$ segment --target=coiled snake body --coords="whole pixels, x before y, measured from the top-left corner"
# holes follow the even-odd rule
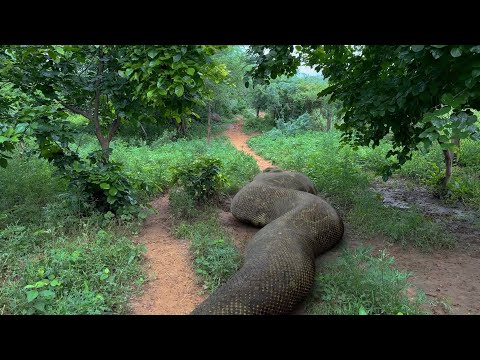
[[[262,227],[249,242],[245,252],[244,263],[241,269],[194,310],[191,314],[289,314],[308,294],[314,282],[315,268],[315,258],[335,245],[342,238],[344,229],[343,222],[335,210],[325,201],[317,196],[313,183],[302,173],[286,172],[265,172],[258,175],[235,195],[231,204],[231,212],[240,221]]]

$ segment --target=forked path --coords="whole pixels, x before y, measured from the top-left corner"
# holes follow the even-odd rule
[[[148,218],[135,242],[144,244],[147,250],[146,255],[145,268],[148,277],[141,294],[133,298],[130,303],[133,315],[175,315],[188,314],[206,298],[192,268],[192,261],[189,251],[189,242],[177,239],[171,234],[171,224],[168,203],[168,195],[164,194],[151,204],[157,213]],[[253,156],[262,170],[273,165],[268,161],[263,159],[254,153],[245,142],[253,135],[247,135],[242,132],[242,123],[230,125],[225,134],[237,149]],[[231,231],[235,232],[236,243],[241,242],[240,247],[258,230],[240,223],[229,213],[220,214],[221,222],[227,221]]]

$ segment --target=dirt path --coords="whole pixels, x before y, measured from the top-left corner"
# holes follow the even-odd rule
[[[420,195],[418,190],[407,196],[405,191],[401,191],[398,183],[393,181],[379,186],[388,186],[390,190],[383,188],[382,193],[386,199],[385,204],[393,197],[400,194],[403,201],[396,201],[406,208],[415,205],[423,209],[426,216],[430,216],[436,212],[445,215],[457,215],[451,221],[451,228],[457,230],[454,234],[457,238],[458,246],[452,250],[443,250],[426,253],[413,248],[406,249],[400,246],[391,244],[378,237],[363,241],[354,236],[347,223],[344,239],[341,244],[324,255],[317,258],[317,268],[321,270],[326,260],[337,256],[343,247],[356,247],[362,245],[367,245],[373,248],[374,252],[385,249],[389,255],[395,257],[395,267],[401,270],[413,273],[410,281],[413,286],[424,291],[429,299],[436,304],[428,307],[435,314],[480,314],[480,232],[457,218],[465,215],[465,211],[436,204],[432,199],[428,199],[425,194]],[[229,211],[221,211],[219,215],[221,223],[233,237],[236,245],[243,254],[246,244],[259,229],[242,223],[235,219]],[[248,146],[246,142],[253,135],[247,135],[242,132],[242,124],[238,123],[230,126],[226,134],[237,149],[253,156],[262,170],[273,165],[268,161],[255,154]],[[294,314],[301,314],[305,313],[301,304]],[[374,190],[380,190],[376,184]],[[418,203],[412,204],[413,198]],[[413,288],[410,293],[414,293]]]
[[[157,210],[157,214],[153,215],[147,219],[141,232],[135,241],[144,244],[147,249],[145,266],[149,277],[143,288],[143,293],[132,300],[130,304],[135,315],[172,314],[189,314],[198,304],[204,300],[205,295],[201,295],[202,289],[196,282],[196,278],[191,266],[191,261],[188,248],[188,242],[174,238],[170,233],[171,225],[169,217],[168,200],[168,195],[163,195],[151,204]]]
[[[270,161],[266,160],[259,156],[248,146],[247,142],[249,138],[256,134],[252,134],[248,135],[242,131],[243,123],[240,122],[235,124],[231,124],[225,134],[230,140],[235,147],[240,151],[242,151],[253,157],[256,161],[261,171],[268,167],[272,167],[273,166]]]

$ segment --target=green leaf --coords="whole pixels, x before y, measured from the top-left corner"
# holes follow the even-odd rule
[[[480,45],[476,45],[475,47],[474,45],[471,49],[470,47],[470,51],[476,53],[480,53]]]
[[[424,45],[412,45],[411,47],[414,52],[418,52],[424,49]]]
[[[56,279],[55,279],[51,281],[50,285],[54,287],[56,286],[60,286],[61,284],[61,282]]]
[[[103,189],[110,189],[110,184],[106,183],[100,183],[100,188]]]
[[[149,90],[147,93],[147,98],[151,98],[153,96],[154,92],[154,90]]]
[[[42,312],[46,311],[45,310],[45,302],[37,302],[39,303],[35,303],[33,307],[38,310]]]
[[[39,295],[40,295],[44,298],[49,299],[51,299],[55,297],[55,292],[51,290],[47,290],[49,289],[41,291]]]
[[[437,49],[433,49],[430,51],[431,53],[435,60],[436,59],[440,58],[443,54],[443,52]]]
[[[462,52],[460,48],[456,47],[451,49],[450,53],[452,57],[457,57],[461,56]]]
[[[439,109],[434,111],[433,114],[433,115],[437,116],[441,116],[447,114],[450,110],[451,108],[448,106],[444,106],[446,107],[443,107]]]
[[[180,54],[178,54],[173,57],[173,62],[177,62],[181,59],[182,55]]]
[[[27,301],[30,302],[31,302],[38,297],[39,293],[37,290],[31,290],[33,291],[28,291],[27,294]]]
[[[0,136],[0,143],[2,143],[10,140],[10,139],[4,136]]]
[[[364,307],[362,306],[360,306],[359,311],[359,315],[368,315],[368,314]]]
[[[107,197],[107,201],[109,204],[113,204],[115,203],[117,199],[115,197],[109,196]]]
[[[195,73],[195,69],[193,68],[187,68],[186,71],[187,74],[191,76],[192,75]]]
[[[157,49],[152,49],[148,51],[148,56],[153,59],[159,52]]]
[[[183,85],[179,84],[181,85],[177,85],[175,89],[175,94],[179,97],[181,97],[182,96],[184,92],[184,88]]]
[[[115,196],[118,192],[118,191],[115,187],[111,187],[108,193],[110,194],[108,195]]]

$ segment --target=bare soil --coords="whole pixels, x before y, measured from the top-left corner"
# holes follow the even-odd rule
[[[145,267],[149,277],[143,287],[143,293],[131,300],[132,313],[136,315],[151,315],[156,314],[175,315],[188,314],[206,298],[191,267],[192,262],[189,252],[189,241],[175,239],[171,233],[171,225],[168,204],[168,195],[163,195],[151,203],[157,213],[147,219],[141,232],[135,241],[145,245],[147,249]]]

